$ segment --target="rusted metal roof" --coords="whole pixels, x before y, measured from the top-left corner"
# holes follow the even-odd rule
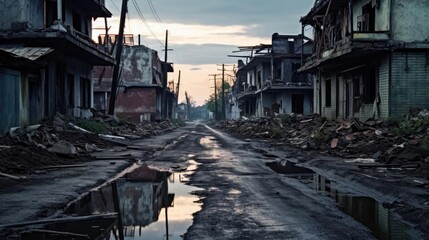
[[[10,48],[0,47],[0,50],[7,52],[15,56],[15,57],[19,57],[31,60],[33,61],[54,51],[54,49],[46,47],[43,48],[39,47],[18,47]]]

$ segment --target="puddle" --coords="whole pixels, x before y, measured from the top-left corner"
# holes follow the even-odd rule
[[[311,169],[296,166],[295,163],[288,161],[283,161],[279,162],[269,162],[265,164],[272,169],[274,171],[281,174],[289,174],[287,175],[291,177],[294,176],[293,173],[296,177],[308,175],[309,176],[313,176],[314,172],[315,171],[309,170]]]
[[[220,147],[216,140],[216,138],[212,136],[205,136],[199,140],[199,143],[204,147],[208,149],[219,149]]]
[[[297,179],[307,184],[309,183],[315,190],[325,192],[336,201],[338,208],[355,219],[368,227],[373,233],[376,238],[381,239],[412,239],[410,232],[411,228],[406,224],[395,217],[389,208],[384,206],[383,204],[368,196],[362,196],[350,193],[337,189],[338,183],[334,182],[323,176],[318,174],[311,170],[306,168],[298,167],[293,163],[287,161],[285,162],[271,162],[265,164],[277,173],[284,174],[288,177]]]
[[[355,219],[368,227],[378,239],[413,239],[411,233],[411,228],[403,222],[395,217],[389,208],[385,206],[380,202],[370,197],[353,194],[338,190],[335,186],[336,183],[318,174],[314,174],[314,186],[316,190],[325,192],[337,202],[337,206],[345,213],[351,216]]]
[[[192,224],[193,214],[201,209],[201,204],[197,202],[200,198],[190,193],[201,189],[184,184],[188,175],[195,171],[198,166],[194,160],[189,160],[189,166],[185,172],[175,173],[155,170],[143,165],[136,167],[122,177],[112,182],[81,196],[66,207],[62,218],[56,219],[51,223],[43,225],[40,229],[31,229],[21,234],[21,239],[118,239],[121,232],[117,229],[123,229],[122,233],[126,239],[182,239],[183,235]],[[118,218],[117,211],[119,207],[122,218]]]

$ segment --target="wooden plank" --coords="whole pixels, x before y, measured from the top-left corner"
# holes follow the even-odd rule
[[[0,172],[0,176],[6,177],[11,179],[18,180],[25,179],[25,177],[21,177],[8,174]]]
[[[38,168],[36,169],[39,170],[43,170],[54,169],[71,168],[83,167],[87,167],[89,165],[83,164],[76,164],[74,165],[61,165],[49,166]]]
[[[25,222],[8,224],[0,225],[0,229],[6,228],[19,227],[34,225],[44,224],[57,223],[74,222],[88,220],[109,219],[117,219],[119,214],[115,213],[107,213],[109,214],[90,215],[86,216],[68,217],[63,218],[47,219],[42,220],[30,221]]]
[[[68,232],[57,231],[41,229],[35,229],[28,232],[29,233],[43,233],[59,235],[74,237],[85,238],[90,239],[90,236],[85,234],[79,234]]]

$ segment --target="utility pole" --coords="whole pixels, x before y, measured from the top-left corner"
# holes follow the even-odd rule
[[[165,52],[163,69],[164,74],[163,79],[163,84],[162,103],[162,109],[161,113],[163,117],[167,118],[168,113],[167,110],[167,104],[166,93],[168,74],[167,59],[168,53],[167,55],[168,49],[168,30],[166,30],[165,44],[165,48],[164,50]]]
[[[187,112],[188,120],[191,120],[191,105],[190,98],[187,93],[186,91],[185,93],[186,100],[187,106]]]
[[[214,92],[215,108],[215,120],[218,120],[218,109],[217,94],[217,78],[216,80],[217,74],[212,74],[208,76],[213,76],[214,78]]]
[[[180,88],[181,72],[181,70],[179,70],[178,82],[176,88],[176,105],[178,105],[179,92]]]
[[[110,115],[114,115],[115,109],[116,96],[118,87],[119,79],[120,66],[122,53],[123,43],[123,39],[125,23],[127,8],[127,4],[128,0],[122,0],[122,4],[120,22],[118,40],[117,38],[116,59],[116,64],[114,67],[112,83],[109,103],[108,114]]]
[[[225,83],[224,85],[225,81],[225,64],[222,64],[222,120],[225,120],[226,119],[225,108]]]

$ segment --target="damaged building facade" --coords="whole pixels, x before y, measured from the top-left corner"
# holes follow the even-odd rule
[[[429,19],[428,0],[403,1],[394,0],[318,0],[308,14],[300,19],[304,28],[310,25],[314,30],[314,51],[312,56],[306,60],[305,64],[299,71],[312,73],[316,77],[314,96],[315,102],[314,111],[330,119],[342,119],[354,117],[363,120],[370,118],[379,118],[384,119],[401,116],[408,113],[414,109],[429,109],[429,97],[427,93],[429,88],[429,28],[425,25]]]
[[[45,117],[51,117],[56,113],[80,117],[86,117],[91,115],[90,109],[92,105],[92,72],[93,66],[114,65],[114,59],[91,39],[92,29],[92,20],[99,17],[110,17],[111,13],[105,8],[104,1],[100,0],[3,0],[0,6],[0,13],[2,17],[0,21],[0,101],[0,132],[3,133],[12,127],[23,126],[36,123]]]
[[[141,45],[133,45],[133,40],[130,45],[125,45],[122,52],[121,71],[115,106],[115,112],[117,116],[132,122],[139,122],[155,120],[160,118],[162,103],[163,88],[162,81],[164,76],[163,69],[163,64],[168,72],[173,72],[173,67],[171,63],[166,64],[160,60],[156,51]],[[111,86],[113,74],[113,68],[107,67],[98,67],[94,69],[94,107],[100,110],[106,111],[110,96]],[[167,105],[167,115],[171,117],[176,98],[172,90],[167,89],[166,93]]]
[[[280,35],[276,33],[272,35],[272,44],[247,47],[239,47],[239,52],[250,51],[249,63],[245,64],[239,60],[238,70],[236,74],[236,80],[233,87],[233,92],[230,97],[230,110],[233,119],[242,116],[254,116],[258,117],[267,116],[272,116],[276,114],[288,114],[292,113],[303,114],[310,114],[313,110],[313,89],[311,75],[304,73],[298,73],[297,71],[301,66],[301,59],[303,54],[308,55],[312,49],[312,42],[308,39],[303,39],[302,35]]]

